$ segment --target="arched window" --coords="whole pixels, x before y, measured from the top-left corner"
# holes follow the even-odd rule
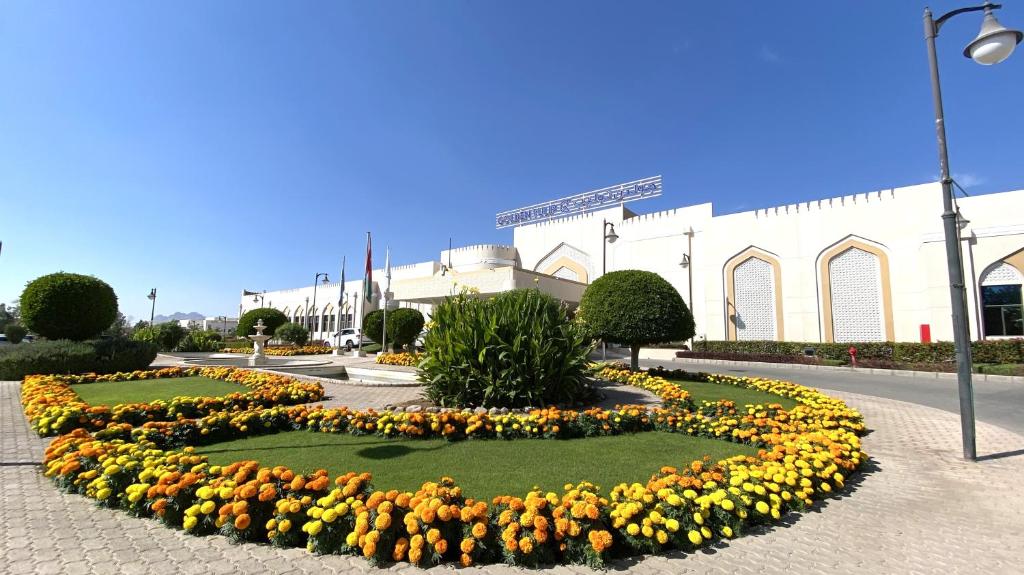
[[[764,251],[752,247],[735,256],[726,264],[725,271],[728,294],[727,304],[728,332],[729,340],[781,340],[783,336],[782,302],[780,285],[781,269],[778,260]]]
[[[847,240],[825,252],[821,259],[826,341],[843,342],[893,341],[893,333],[887,257],[881,249],[861,241]]]
[[[980,296],[983,313],[984,337],[999,336],[1024,336],[1024,308],[1022,300],[1022,285],[1024,277],[1017,268],[1004,261],[992,265],[983,273],[980,283]]]

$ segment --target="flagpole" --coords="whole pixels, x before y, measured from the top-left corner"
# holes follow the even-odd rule
[[[345,278],[346,258],[343,254],[343,262],[341,268],[341,277],[339,290],[338,311],[337,316],[338,318],[336,336],[336,348],[340,348],[340,342],[342,327],[341,317],[344,312],[345,292]]]
[[[383,307],[383,312],[382,321],[383,325],[382,336],[382,353],[387,353],[386,341],[387,323],[386,325],[387,315],[387,299],[390,286],[390,279],[391,275],[390,268],[390,256],[389,245],[386,250],[385,274],[386,282],[384,291],[382,295]]]
[[[366,259],[363,284],[363,297],[367,300],[363,304],[365,311],[365,304],[372,300],[372,253],[371,234],[368,230],[367,235],[367,244]],[[363,334],[361,333],[363,328],[362,317],[360,319],[359,355],[363,356],[362,348]]]

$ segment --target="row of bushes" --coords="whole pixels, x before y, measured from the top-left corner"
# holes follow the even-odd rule
[[[816,356],[796,355],[778,355],[759,353],[721,352],[685,351],[677,351],[676,356],[682,358],[761,362],[766,363],[779,363],[813,365],[827,365],[830,361]]]
[[[0,380],[19,380],[30,374],[115,373],[145,369],[156,358],[157,348],[153,343],[121,339],[100,339],[81,342],[63,340],[41,341],[25,345],[0,347]]]
[[[845,361],[849,359],[849,348],[854,347],[857,351],[856,356],[858,360],[886,360],[904,363],[942,363],[955,361],[955,350],[952,342],[921,343],[909,342],[870,342],[836,343],[774,341],[694,341],[693,352],[705,352],[739,354],[758,354],[764,356],[792,356],[803,355],[805,349],[813,349],[815,357],[824,359]],[[1024,363],[1024,339],[972,341],[972,353],[974,362],[999,364]]]

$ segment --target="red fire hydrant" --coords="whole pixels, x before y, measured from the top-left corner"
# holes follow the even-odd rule
[[[851,346],[848,350],[849,356],[850,354],[851,365],[856,368],[857,364],[856,359],[856,355],[857,351],[855,347]]]

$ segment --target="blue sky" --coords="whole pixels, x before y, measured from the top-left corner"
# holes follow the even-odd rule
[[[236,311],[239,290],[287,288],[309,283],[318,270],[335,274],[347,253],[349,278],[360,276],[365,231],[372,231],[378,248],[390,243],[395,263],[434,259],[452,235],[455,245],[511,241],[511,231],[493,229],[497,211],[655,174],[664,175],[664,197],[634,205],[643,212],[711,201],[721,213],[931,181],[938,173],[921,15],[923,4],[881,1],[804,3],[560,2],[24,2],[7,0],[0,13],[0,302],[16,299],[27,280],[58,270],[93,274],[113,284],[124,312],[137,318],[149,315],[148,289],[159,288],[158,313],[197,311],[212,315]],[[1023,188],[1024,49],[999,66],[980,67],[959,55],[981,23],[971,14],[950,21],[939,39],[953,172],[972,194]],[[1024,27],[1024,7],[1012,3],[998,15],[1007,26]],[[938,12],[965,5],[944,0],[932,6]]]

